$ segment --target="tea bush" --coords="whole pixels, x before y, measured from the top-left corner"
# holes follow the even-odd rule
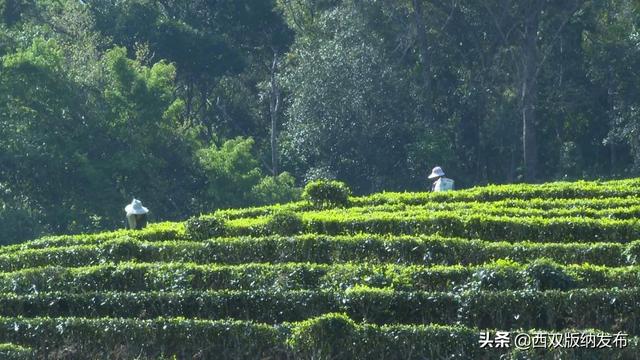
[[[308,183],[305,187],[302,195],[303,199],[307,200],[317,208],[343,207],[348,205],[351,192],[347,185],[342,182],[331,180],[316,180]]]
[[[0,344],[0,359],[76,359],[97,358],[176,359],[376,359],[635,359],[640,351],[638,340],[640,333],[640,179],[610,181],[489,186],[443,193],[384,193],[354,198],[344,184],[328,181],[309,183],[303,201],[242,209],[226,209],[178,223],[151,224],[142,231],[121,230],[94,234],[46,237],[18,245],[0,246]],[[581,331],[629,334],[627,348],[518,350],[513,347],[487,350],[479,347],[479,330],[531,332],[535,330],[556,333]]]
[[[224,236],[226,229],[226,220],[220,216],[212,215],[206,215],[189,219],[185,224],[186,232],[188,237],[194,240],[204,240],[216,237]]]

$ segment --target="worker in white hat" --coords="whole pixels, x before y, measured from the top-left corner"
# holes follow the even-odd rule
[[[434,167],[431,173],[427,178],[435,182],[432,184],[432,191],[435,192],[447,191],[454,190],[454,181],[451,179],[445,177],[445,174],[441,167],[437,166],[438,167]]]
[[[131,203],[125,207],[126,216],[127,218],[128,228],[133,230],[137,230],[141,229],[145,227],[147,223],[147,214],[149,211],[146,207],[142,206],[142,202],[134,198]]]

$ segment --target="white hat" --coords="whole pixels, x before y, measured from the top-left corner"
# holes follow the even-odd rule
[[[142,206],[142,202],[140,200],[134,199],[133,199],[132,203],[126,206],[125,209],[127,215],[139,215],[148,213],[149,211],[147,208]]]
[[[428,177],[428,179],[433,179],[439,177],[445,176],[445,174],[441,167],[437,166],[439,167],[434,167],[431,174]]]

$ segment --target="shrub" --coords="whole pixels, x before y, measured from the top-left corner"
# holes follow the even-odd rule
[[[34,354],[31,349],[23,347],[18,345],[10,344],[0,344],[0,359],[9,360],[25,360],[32,359]]]
[[[349,196],[351,195],[351,191],[345,183],[333,180],[315,180],[306,185],[302,196],[316,207],[321,208],[347,206],[349,203]]]
[[[640,263],[640,240],[635,240],[637,241],[632,241],[625,250],[623,254],[623,256],[627,258],[626,259],[628,264],[637,265]]]
[[[547,259],[542,258],[536,260],[527,267],[526,274],[530,280],[530,285],[533,289],[540,290],[566,290],[574,287],[574,281],[572,277],[567,274],[561,266]]]
[[[507,264],[502,266],[494,266],[477,268],[471,275],[468,284],[463,284],[467,288],[475,290],[498,290],[517,289],[523,287],[518,275],[518,269],[517,265],[511,265]]]
[[[53,263],[59,266],[72,267],[95,265],[107,262],[137,261],[146,262],[191,262],[205,264],[215,262],[234,264],[253,262],[308,262],[325,263],[358,262],[441,265],[461,264],[465,265],[478,264],[501,258],[510,258],[521,263],[529,262],[536,258],[546,257],[563,264],[579,264],[587,262],[591,264],[614,266],[628,265],[622,252],[630,252],[625,244],[591,243],[554,244],[490,242],[479,240],[449,239],[438,236],[389,236],[366,234],[347,236],[312,235],[286,236],[217,238],[205,241],[172,241],[153,243],[134,241],[131,245],[131,239],[120,238],[95,245],[80,244],[72,246],[17,249],[4,253],[0,252],[0,271],[5,272],[34,267],[47,266]],[[122,242],[128,242],[129,251],[122,251]]]
[[[208,184],[203,203],[214,203],[217,208],[244,206],[250,202],[249,189],[258,184],[262,177],[259,164],[253,152],[255,141],[251,138],[239,137],[225,141],[220,147],[213,143],[210,147],[197,150],[196,155],[199,165],[204,171]]]
[[[180,359],[272,359],[283,351],[277,328],[265,325],[229,320],[209,321],[174,318],[149,320],[131,319],[115,319],[101,318],[93,319],[68,317],[70,318],[0,318],[0,341],[6,341],[7,337],[12,343],[28,344],[36,353],[26,359],[149,359],[170,358],[176,355]]]
[[[0,200],[0,229],[2,229],[2,233],[0,236],[0,245],[3,245],[22,242],[28,239],[32,239],[48,231],[43,225],[42,215],[36,211],[26,206],[22,206],[14,202],[10,203],[4,203]]]
[[[261,205],[290,202],[299,200],[301,191],[299,188],[295,187],[295,179],[291,174],[284,172],[274,178],[271,176],[264,177],[259,183],[252,187],[251,192],[251,200],[257,205]]]
[[[283,235],[293,235],[302,233],[304,229],[304,223],[301,216],[292,211],[282,210],[273,214],[268,221],[266,226],[269,233]]]
[[[288,340],[289,344],[294,350],[299,358],[314,359],[354,359],[355,347],[360,341],[356,341],[358,333],[356,323],[347,316],[343,314],[331,313],[299,323],[293,330],[291,338]]]
[[[194,240],[204,240],[225,235],[226,223],[225,218],[215,215],[205,215],[202,216],[190,218],[185,225],[187,236]]]

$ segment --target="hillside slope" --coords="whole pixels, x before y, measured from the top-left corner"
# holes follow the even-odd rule
[[[92,359],[168,358],[189,359],[496,359],[500,358],[639,359],[640,347],[640,179],[614,181],[491,186],[447,193],[384,193],[350,199],[344,208],[303,202],[257,208],[226,210],[180,223],[153,224],[143,231],[118,231],[87,235],[48,237],[17,245],[0,247],[0,346],[1,358]],[[564,335],[579,331],[594,334],[592,340],[617,339],[611,348],[597,349],[584,338],[581,350],[569,345],[546,349],[516,349],[512,341],[507,348],[481,348],[481,332],[488,331],[493,339],[497,330],[527,333],[531,340],[537,331]]]

